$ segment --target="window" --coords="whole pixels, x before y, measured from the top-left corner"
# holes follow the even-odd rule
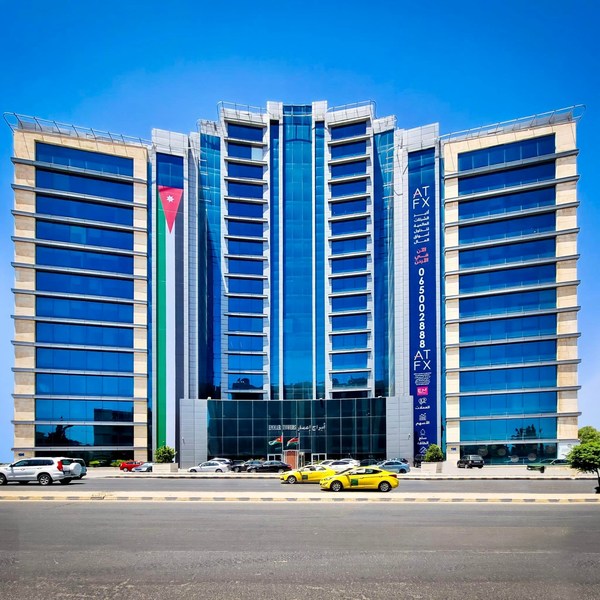
[[[540,439],[555,439],[557,434],[557,418],[544,418],[526,417],[514,419],[497,419],[466,421],[460,422],[460,431],[461,441],[517,440]]]
[[[555,204],[555,187],[549,187],[540,189],[510,194],[506,194],[480,200],[476,200],[458,203],[459,219],[463,220],[510,212],[515,212],[545,206],[550,206]]]
[[[368,296],[365,294],[361,295],[332,297],[332,312],[339,312],[353,310],[365,310],[367,307],[367,302]]]
[[[133,200],[133,184],[99,179],[70,174],[57,173],[38,168],[36,171],[36,187],[94,196],[103,197],[132,202]]]
[[[228,319],[228,331],[251,332],[263,332],[263,318],[251,317],[236,317],[230,316]]]
[[[551,135],[538,137],[468,152],[460,153],[458,157],[459,171],[463,171],[478,168],[541,156],[552,154],[555,152],[555,135]]]
[[[367,190],[367,179],[361,179],[363,180],[351,181],[343,183],[331,184],[331,196],[334,198],[359,194],[365,194]]]
[[[352,253],[357,252],[365,252],[367,249],[367,245],[368,237],[363,237],[359,238],[352,238],[350,239],[331,241],[331,251],[333,255]]]
[[[331,140],[338,140],[346,138],[358,136],[366,134],[367,121],[362,122],[345,125],[332,127],[330,128]]]
[[[253,127],[231,123],[227,123],[227,133],[228,137],[243,140],[259,142],[262,142],[263,138],[263,128]]]
[[[262,371],[264,367],[264,360],[262,355],[257,355],[241,354],[243,355],[230,354],[228,358],[228,369],[238,371]]]
[[[520,292],[490,296],[480,296],[476,298],[461,299],[459,302],[459,314],[461,318],[482,316],[486,315],[520,313],[539,310],[556,308],[556,289],[547,289],[524,292]]]
[[[263,149],[259,147],[242,144],[233,143],[229,142],[227,145],[228,153],[229,157],[261,161],[263,160]]]
[[[157,183],[160,185],[183,189],[184,185],[183,162],[183,157],[167,154],[157,153]]]
[[[263,223],[237,221],[229,220],[228,223],[228,231],[229,235],[249,237],[263,237]]]
[[[63,420],[68,421],[94,421],[127,422],[133,422],[133,402],[121,401],[89,400],[73,400],[36,399],[35,404],[35,419],[39,421]]]
[[[459,244],[465,244],[496,239],[502,239],[545,232],[554,231],[556,227],[556,217],[554,212],[536,215],[482,224],[459,227]]]
[[[556,314],[542,315],[504,319],[497,319],[486,321],[477,321],[460,324],[460,342],[482,341],[489,340],[515,338],[535,336],[552,335],[556,335]]]
[[[36,315],[70,319],[81,319],[89,321],[109,321],[127,323],[133,323],[133,305],[93,301],[58,298],[38,296],[36,299]]]
[[[244,391],[257,390],[262,391],[263,385],[263,376],[256,374],[228,374],[228,389],[238,391]]]
[[[263,314],[263,299],[245,298],[234,298],[230,297],[228,300],[228,312],[252,313]]]
[[[459,179],[459,196],[469,194],[533,183],[554,179],[555,177],[555,168],[554,161],[537,165],[529,166],[510,170],[491,173]]]
[[[263,275],[263,261],[259,260],[230,259],[229,259],[228,260],[228,267],[229,273],[235,274],[254,275]]]
[[[40,271],[36,271],[36,286],[38,291],[57,292],[90,296],[104,296],[109,297],[133,299],[133,280],[115,279],[85,275],[77,275]]]
[[[368,281],[368,275],[360,275],[357,276],[333,278],[331,281],[332,292],[337,293],[349,291],[355,291],[366,290]]]
[[[366,232],[367,226],[367,218],[361,218],[357,219],[354,219],[342,221],[336,221],[331,223],[331,232],[333,236],[355,233],[359,233]]]
[[[107,346],[133,348],[133,329],[121,327],[112,327],[89,325],[80,325],[56,323],[38,322],[36,325],[36,342],[63,344],[71,344],[85,346]]]
[[[77,425],[67,428],[60,425],[35,425],[35,441],[36,447],[66,446],[133,446],[133,426],[95,425]]]
[[[497,246],[473,250],[463,250],[459,252],[459,263],[461,268],[468,268],[516,262],[524,262],[530,260],[555,256],[555,238],[541,240]]]
[[[59,374],[37,373],[35,377],[36,381],[36,394],[57,396],[94,396],[127,397],[133,397],[133,377],[98,375],[73,375]]]
[[[349,333],[351,334],[332,335],[332,350],[339,350],[359,348],[366,348],[368,340],[368,333]]]
[[[36,220],[36,237],[43,240],[60,241],[85,245],[129,250],[133,250],[133,233],[86,226],[72,225]]]
[[[460,367],[489,366],[494,365],[552,361],[556,360],[556,341],[553,340],[549,341],[539,341],[505,344],[498,344],[487,346],[477,346],[460,348]]]
[[[348,163],[344,163],[337,165],[331,165],[331,177],[335,178],[353,176],[366,174],[367,170],[367,160],[357,161]]]
[[[228,173],[229,177],[245,178],[256,179],[263,179],[263,168],[262,166],[233,163],[230,162],[228,165]]]
[[[493,272],[481,273],[470,275],[461,275],[459,279],[459,288],[461,293],[475,292],[496,289],[508,288],[554,282],[556,278],[556,267],[553,263],[552,265],[542,265],[534,267],[524,267]]]
[[[263,186],[236,182],[227,182],[229,196],[253,199],[263,199]]]
[[[133,274],[133,257],[129,256],[114,255],[106,253],[90,252],[59,248],[40,246],[36,246],[36,264],[43,265],[100,271]]]
[[[129,208],[104,204],[58,198],[37,194],[36,197],[36,212],[43,214],[69,217],[83,220],[103,222],[129,226],[133,225],[133,209]]]
[[[556,387],[556,380],[557,368],[553,366],[544,366],[542,367],[524,367],[462,372],[460,374],[460,392],[466,392],[535,388]]]
[[[262,336],[250,336],[246,335],[242,336],[236,335],[228,335],[228,350],[249,351],[263,351],[264,339]]]
[[[365,387],[368,385],[369,371],[359,372],[341,373],[332,374],[331,378],[332,386],[333,388],[348,387]]]
[[[263,205],[258,203],[253,203],[234,201],[230,200],[228,203],[228,215],[233,216],[242,217],[259,218],[263,218]]]
[[[343,216],[358,213],[363,213],[367,212],[367,201],[366,197],[361,199],[332,203],[330,204],[331,210],[332,217]]]
[[[228,241],[228,250],[230,254],[239,255],[262,256],[263,252],[263,242],[231,240]]]
[[[133,353],[129,352],[109,352],[90,350],[79,350],[50,348],[36,348],[36,368],[68,370],[95,371],[133,372]]]
[[[354,353],[332,354],[332,368],[336,370],[341,369],[363,369],[367,368],[368,356],[368,352],[352,352]]]
[[[361,156],[367,153],[367,141],[360,141],[346,144],[337,145],[331,147],[331,156],[332,160],[355,156]]]
[[[331,316],[332,330],[336,331],[358,329],[358,330],[367,328],[367,313],[363,314],[342,316]]]
[[[461,396],[460,401],[460,416],[478,416],[512,414],[543,413],[557,412],[557,392],[527,392],[525,393],[497,394],[470,396]]]
[[[365,271],[367,268],[367,256],[358,256],[360,257],[343,258],[339,258],[331,260],[331,272],[335,274],[354,271]]]
[[[228,277],[228,288],[230,293],[257,294],[262,295],[264,291],[263,279],[254,279],[236,278]]]
[[[48,144],[40,142],[36,142],[36,161],[78,168],[119,175],[133,176],[133,159],[112,155],[88,151],[62,146]]]

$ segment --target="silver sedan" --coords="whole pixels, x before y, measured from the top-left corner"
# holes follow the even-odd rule
[[[197,472],[210,472],[221,473],[230,471],[230,466],[221,462],[213,461],[207,461],[188,469],[188,472],[194,473]]]

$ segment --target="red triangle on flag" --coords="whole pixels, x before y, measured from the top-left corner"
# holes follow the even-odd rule
[[[183,189],[159,185],[158,188],[160,198],[167,222],[169,232],[171,232],[176,217],[183,192]]]

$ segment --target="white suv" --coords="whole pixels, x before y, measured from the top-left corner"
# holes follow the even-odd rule
[[[41,485],[45,486],[50,485],[55,481],[59,481],[63,485],[69,484],[72,479],[78,479],[81,475],[81,464],[65,458],[39,457],[19,460],[11,464],[0,466],[0,485],[4,485],[10,482],[17,482],[21,484],[26,484],[32,481],[36,481]]]

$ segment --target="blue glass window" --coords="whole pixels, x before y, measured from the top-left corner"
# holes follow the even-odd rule
[[[354,123],[346,125],[331,127],[330,130],[331,140],[338,140],[346,138],[358,136],[366,134],[367,122],[363,120],[362,122]]]
[[[555,166],[554,162],[549,162],[510,170],[463,178],[459,179],[459,196],[520,185],[550,180],[555,178]]]
[[[61,146],[48,144],[40,142],[36,142],[36,160],[42,162],[73,167],[118,175],[133,176],[133,159]]]
[[[332,297],[332,312],[339,312],[351,310],[366,310],[368,297],[365,293],[361,295],[346,296]]]
[[[350,333],[348,334],[332,335],[332,349],[337,350],[361,348],[366,348],[368,341],[368,333]]]
[[[355,195],[356,194],[365,194],[367,189],[367,179],[361,179],[363,180],[352,181],[341,183],[331,184],[331,194],[332,198]]]
[[[63,344],[70,344],[86,346],[108,346],[133,348],[133,328],[115,327],[39,322],[36,325],[36,342]]]
[[[161,185],[176,188],[183,189],[184,185],[183,162],[183,157],[169,154],[157,153],[157,183]]]
[[[133,402],[123,401],[88,400],[68,400],[36,399],[35,404],[35,419],[39,421],[95,421],[118,422],[133,422]]]
[[[331,156],[332,160],[355,156],[361,156],[367,153],[367,141],[359,141],[346,144],[337,145],[331,147]]]
[[[257,374],[245,374],[241,375],[236,373],[236,374],[228,374],[228,389],[238,391],[258,390],[262,392],[263,384],[263,375]]]
[[[368,370],[363,372],[340,373],[332,374],[331,379],[333,388],[342,388],[346,387],[350,388],[357,387],[367,387],[368,383],[369,374]]]
[[[367,201],[366,197],[361,199],[330,203],[332,217],[342,216],[359,213],[363,213],[367,212]]]
[[[228,369],[238,371],[262,371],[264,368],[264,359],[262,355],[255,355],[243,354],[239,355],[235,354],[230,354],[228,358]]]
[[[556,227],[556,221],[555,212],[530,216],[475,225],[465,226],[459,227],[459,243],[464,244],[496,239],[501,239],[545,232],[554,231]]]
[[[532,267],[525,267],[492,272],[481,273],[470,275],[461,275],[459,279],[459,287],[461,293],[465,293],[497,289],[508,288],[554,282],[556,278],[556,266],[552,264]]]
[[[256,199],[263,199],[263,185],[258,185],[234,182],[228,182],[228,195],[234,197]]]
[[[367,170],[367,160],[362,160],[360,161],[350,162],[331,166],[331,177],[335,178],[353,176],[366,174]]]
[[[355,233],[359,233],[366,232],[367,228],[367,217],[362,218],[340,221],[331,222],[331,231],[333,236]]]
[[[482,316],[498,314],[506,314],[527,312],[531,311],[556,308],[556,289],[547,289],[525,292],[520,292],[464,299],[459,300],[459,313],[461,318]]]
[[[360,256],[356,257],[335,259],[331,260],[331,272],[334,274],[356,271],[365,271],[367,268],[367,256]]]
[[[263,166],[232,163],[230,162],[228,165],[228,173],[229,177],[245,178],[256,179],[263,179]]]
[[[512,414],[545,413],[557,411],[557,392],[527,392],[525,393],[499,394],[464,396],[460,397],[460,416],[478,416]]]
[[[258,218],[263,218],[263,205],[259,203],[254,203],[234,201],[229,200],[228,203],[228,214],[231,216]]]
[[[243,236],[248,237],[263,237],[263,223],[237,221],[229,220],[228,223],[228,231],[229,235]]]
[[[57,173],[40,169],[36,169],[36,187],[40,188],[57,190],[100,197],[103,197],[126,201],[133,201],[133,184],[92,178],[69,174]]]
[[[361,329],[367,329],[367,314],[336,316],[331,317],[332,329],[334,331],[346,330]]]
[[[367,368],[368,356],[368,352],[351,352],[353,353],[333,354],[332,357],[332,369],[363,369]]]
[[[556,360],[556,341],[551,340],[549,341],[538,341],[518,343],[502,344],[498,344],[487,346],[477,346],[461,348],[460,353],[460,367],[489,366],[494,365],[552,361]]]
[[[263,141],[263,128],[252,127],[248,126],[231,123],[227,123],[227,132],[228,137],[243,140],[261,142]]]
[[[262,279],[256,279],[236,278],[228,277],[228,287],[230,293],[257,294],[263,294],[264,290],[264,284]]]
[[[263,318],[251,317],[236,317],[230,316],[228,319],[228,331],[251,332],[255,333],[263,331]]]
[[[247,351],[263,351],[264,343],[264,337],[260,336],[250,336],[246,335],[242,336],[238,335],[228,335],[228,350]]]
[[[527,417],[512,419],[498,419],[467,421],[461,421],[460,426],[461,441],[519,440],[540,439],[555,439],[557,432],[557,418],[543,418]]]
[[[368,281],[367,275],[360,275],[358,276],[344,277],[334,278],[331,280],[332,292],[337,293],[349,291],[357,291],[366,290]]]
[[[36,301],[36,316],[42,316],[72,319],[83,319],[89,321],[103,321],[129,323],[133,323],[133,305],[92,301],[37,296]]]
[[[48,348],[36,348],[36,368],[68,370],[95,371],[133,372],[133,353],[129,352],[114,352],[87,350],[83,350]]]
[[[262,161],[264,156],[263,153],[263,149],[259,147],[242,144],[233,143],[229,142],[227,145],[228,152],[228,156],[235,158],[238,158],[250,160],[258,160]]]
[[[355,238],[333,241],[331,243],[331,251],[333,255],[346,254],[356,252],[366,252],[368,237],[362,237],[360,238]]]
[[[252,313],[263,314],[263,299],[247,298],[234,298],[230,297],[228,300],[228,312]]]
[[[133,225],[133,209],[125,207],[89,202],[50,197],[44,195],[36,194],[36,212],[43,214],[61,216],[91,221],[103,222],[124,225]]]
[[[541,156],[552,154],[555,152],[555,135],[551,135],[528,139],[520,141],[462,153],[458,154],[458,159],[459,171],[463,171],[478,168]]]
[[[49,222],[41,220],[36,220],[36,237],[43,240],[60,241],[100,247],[108,247],[120,249],[133,250],[133,233],[92,227]]]
[[[555,204],[555,187],[549,187],[540,189],[523,192],[501,195],[490,198],[458,203],[459,219],[463,220],[497,214],[502,214],[510,212],[516,212],[544,206],[550,206]]]
[[[133,281],[124,279],[113,279],[106,277],[100,277],[85,275],[77,275],[40,271],[36,271],[36,286],[38,291],[56,292],[92,296],[101,296],[119,298],[133,299]]]
[[[230,254],[238,255],[261,256],[263,255],[263,242],[243,241],[229,239],[228,242],[228,250]]]
[[[544,366],[540,367],[526,367],[460,372],[460,392],[466,392],[518,389],[530,389],[552,387],[556,387],[557,368],[553,366]]]
[[[41,246],[36,246],[36,264],[41,265],[67,267],[90,270],[133,274],[133,257],[127,256],[114,255],[106,253],[92,252]]]
[[[537,241],[496,246],[474,250],[464,250],[459,252],[459,263],[461,268],[466,268],[504,264],[515,262],[524,262],[530,260],[555,256],[555,239],[551,238]]]
[[[35,447],[76,446],[133,446],[134,439],[133,434],[133,426],[95,425],[78,425],[66,427],[59,425],[35,425]]]
[[[466,342],[492,340],[551,335],[556,335],[556,314],[538,315],[532,316],[469,322],[460,324],[460,342]]]
[[[36,373],[36,394],[59,396],[94,396],[127,397],[133,397],[133,377],[100,375],[74,375],[58,374]]]
[[[254,275],[263,275],[263,261],[255,260],[232,259],[228,259],[228,267],[229,273],[235,274]]]

